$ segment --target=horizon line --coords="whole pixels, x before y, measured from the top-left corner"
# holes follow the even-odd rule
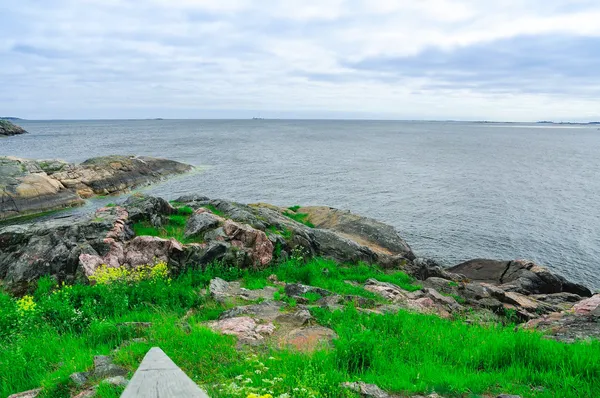
[[[217,121],[217,120],[224,121],[379,121],[402,122],[434,122],[457,123],[479,123],[502,124],[512,123],[513,124],[523,123],[546,124],[600,124],[600,120],[582,121],[565,120],[561,121],[542,120],[530,121],[508,121],[477,119],[421,119],[363,118],[266,118],[262,117],[256,118],[234,118],[171,118],[167,117],[141,118],[57,118],[47,119],[43,118],[37,119],[33,119],[5,116],[7,117],[0,117],[1,120],[30,121],[34,122],[45,121],[168,121],[187,120],[192,121],[196,120]]]

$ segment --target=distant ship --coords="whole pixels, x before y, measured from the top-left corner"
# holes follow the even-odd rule
[[[252,120],[266,120],[264,118],[260,117],[253,117]]]

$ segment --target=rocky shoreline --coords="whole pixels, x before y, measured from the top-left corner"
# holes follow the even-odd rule
[[[403,308],[450,317],[472,311],[498,317],[510,317],[525,327],[543,330],[553,338],[565,341],[600,337],[600,295],[593,296],[590,290],[529,261],[472,260],[446,270],[431,260],[418,258],[394,228],[372,219],[328,207],[304,207],[282,208],[266,204],[247,205],[195,195],[184,196],[171,203],[161,198],[133,195],[123,205],[103,208],[87,218],[75,220],[67,218],[35,223],[0,227],[0,275],[4,288],[22,295],[42,276],[50,275],[60,282],[86,282],[100,266],[133,268],[159,261],[167,264],[172,275],[177,275],[190,267],[201,268],[217,261],[241,268],[262,270],[300,252],[303,256],[328,258],[347,265],[362,263],[377,264],[389,270],[402,270],[417,279],[422,286],[418,291],[406,291],[399,286],[374,280],[367,281],[363,287],[390,300],[392,307],[374,308],[375,312]],[[178,240],[171,236],[154,236],[134,233],[141,228],[156,232],[171,230],[173,220],[178,220],[183,235]],[[327,301],[326,306],[344,302],[342,298],[335,302]],[[304,292],[311,287],[299,287]]]
[[[192,166],[170,160],[147,157],[123,156],[107,156],[89,159],[80,164],[73,164],[58,160],[34,160],[11,157],[0,157],[0,221],[35,213],[50,211],[83,204],[85,199],[98,195],[106,195],[122,193],[134,188],[159,181],[169,176],[191,171]]]
[[[27,131],[21,127],[15,124],[8,120],[2,119],[0,119],[0,137],[18,135],[27,133]]]

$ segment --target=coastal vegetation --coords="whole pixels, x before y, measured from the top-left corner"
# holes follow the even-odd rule
[[[160,228],[153,225],[148,221],[141,221],[133,224],[132,228],[136,236],[153,236],[168,239],[173,238],[184,244],[191,243],[202,243],[202,239],[198,237],[189,238],[185,236],[185,229],[187,221],[193,213],[193,209],[187,206],[176,207],[176,214],[169,215],[166,221]]]
[[[1,396],[41,387],[40,397],[69,397],[89,390],[101,397],[117,397],[150,347],[158,346],[212,397],[259,398],[359,397],[356,392],[341,383],[366,382],[397,396],[437,393],[444,398],[489,398],[504,393],[525,397],[600,396],[600,332],[596,317],[600,299],[586,288],[530,261],[471,260],[446,269],[431,260],[418,258],[394,228],[372,219],[328,207],[293,207],[284,209],[266,204],[248,205],[196,195],[184,196],[170,203],[161,198],[135,194],[119,205],[102,207],[88,217],[2,227],[0,234],[2,292],[0,296],[0,392]],[[319,228],[307,228],[305,223],[313,221]]]
[[[409,291],[421,288],[411,277],[399,271],[386,272],[373,265],[361,264],[349,267],[333,261],[316,258],[309,259],[297,253],[286,260],[261,271],[227,266],[219,263],[189,270],[178,276],[170,275],[164,263],[129,269],[100,267],[91,279],[93,284],[58,285],[48,277],[39,280],[35,289],[20,298],[0,292],[0,351],[1,397],[42,385],[42,397],[67,397],[78,389],[69,375],[90,369],[94,355],[113,353],[116,363],[133,373],[150,346],[159,346],[196,382],[201,385],[214,397],[359,397],[355,393],[340,387],[342,382],[359,380],[376,384],[388,391],[408,394],[436,392],[445,396],[478,397],[506,392],[527,397],[552,397],[561,396],[600,397],[600,343],[596,341],[566,344],[544,338],[541,333],[521,330],[510,324],[466,322],[462,314],[449,319],[403,310],[387,314],[369,312],[350,303],[336,310],[309,305],[310,312],[318,324],[334,329],[338,337],[330,348],[304,353],[270,344],[256,348],[245,346],[240,348],[233,337],[217,334],[206,326],[206,322],[217,319],[225,310],[242,304],[236,300],[215,301],[206,291],[210,281],[217,276],[227,281],[237,280],[248,289],[260,289],[277,281],[310,285],[340,294],[379,299],[358,284],[370,279],[393,283]],[[117,397],[123,388],[101,384],[96,392],[98,397]],[[286,299],[285,291],[277,289],[278,299]],[[283,312],[294,310],[291,299]],[[313,303],[320,297],[312,295],[308,303]]]
[[[311,228],[315,228],[314,224],[309,221],[309,215],[305,213],[298,213],[298,210],[302,207],[298,205],[294,206],[290,207],[285,211],[282,213],[286,216],[290,218],[295,221],[305,225]]]

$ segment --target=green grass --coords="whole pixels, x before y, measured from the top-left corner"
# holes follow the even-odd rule
[[[306,292],[302,297],[306,298],[311,304],[314,303],[322,298],[322,296],[316,293],[312,292]]]
[[[168,217],[168,222],[161,227],[156,227],[146,221],[134,223],[132,227],[136,236],[154,236],[166,239],[173,238],[184,244],[193,243],[202,243],[203,241],[202,237],[186,238],[185,235],[185,225],[190,215],[175,214]]]
[[[399,272],[389,274],[373,266],[346,267],[323,259],[304,260],[297,255],[276,267],[257,272],[216,264],[193,270],[171,280],[145,280],[135,284],[81,285],[59,288],[48,278],[41,279],[33,295],[36,305],[33,311],[19,313],[16,299],[0,291],[0,396],[44,386],[44,397],[67,397],[79,391],[69,379],[70,373],[91,370],[94,355],[108,354],[124,342],[136,337],[145,337],[148,342],[134,343],[118,350],[114,361],[133,372],[151,346],[159,346],[195,381],[203,386],[215,398],[246,398],[249,392],[264,394],[272,390],[274,398],[286,392],[294,397],[358,397],[339,387],[340,382],[360,380],[378,385],[387,391],[405,394],[425,394],[434,391],[447,397],[474,397],[504,393],[519,394],[523,397],[600,397],[600,341],[565,344],[543,338],[541,334],[500,325],[477,325],[404,311],[387,315],[365,314],[348,305],[343,311],[332,312],[319,308],[311,310],[320,324],[331,327],[339,336],[332,349],[310,355],[268,347],[254,351],[249,348],[238,350],[232,337],[215,334],[204,326],[203,322],[217,318],[221,312],[236,303],[220,304],[198,293],[215,275],[228,280],[241,280],[245,285],[257,288],[266,285],[266,276],[274,272],[280,280],[305,283],[325,288],[340,294],[367,294],[362,288],[346,284],[344,280],[363,281],[371,277],[413,287],[411,278]],[[121,389],[101,384],[97,397],[118,397]],[[116,325],[128,321],[152,321],[152,327],[140,330]],[[191,308],[195,312],[187,321],[188,327],[181,327],[181,319]],[[287,300],[292,308],[297,303]]]
[[[186,216],[190,216],[194,213],[194,209],[188,206],[178,206],[180,207],[176,207],[177,213],[179,215]]]
[[[225,217],[225,213],[220,210],[213,205],[211,204],[201,206],[209,210],[215,215],[222,217]]]
[[[416,291],[422,287],[414,284],[414,279],[403,272],[386,273],[378,267],[361,263],[355,266],[343,266],[331,260],[317,258],[306,262],[302,259],[293,258],[276,267],[262,272],[265,274],[272,273],[277,275],[280,281],[290,282],[299,282],[308,285],[319,287],[342,294],[358,295],[369,298],[378,298],[378,296],[359,287],[346,283],[348,281],[363,283],[368,279],[373,278],[380,281],[393,283],[408,291]]]
[[[292,212],[296,212],[302,207],[299,205],[295,205],[287,208],[289,209],[287,210],[291,210]]]
[[[289,211],[285,211],[283,214],[288,217],[295,221],[305,225],[311,228],[312,228],[316,227],[309,221],[308,220],[309,215],[305,213],[298,213]]]
[[[288,241],[292,238],[293,234],[293,232],[287,228],[283,227],[283,229],[278,229],[278,228],[274,226],[269,226],[265,231],[266,235],[268,236],[272,234],[276,234],[280,235],[287,241]]]

